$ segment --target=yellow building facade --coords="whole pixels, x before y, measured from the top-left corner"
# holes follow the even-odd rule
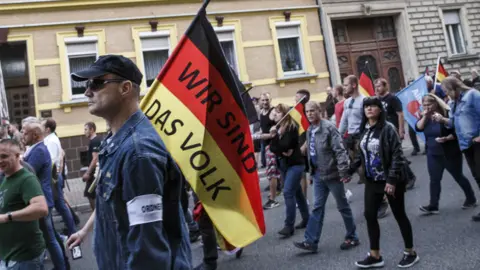
[[[105,132],[106,126],[104,121],[89,114],[84,93],[84,85],[71,81],[69,74],[89,65],[101,54],[120,54],[132,59],[144,74],[141,92],[145,93],[192,20],[202,1],[104,0],[64,0],[46,1],[0,2],[0,58],[9,107],[10,119],[17,122],[25,116],[52,117],[57,121],[57,132],[67,153],[71,177],[78,176],[82,166],[80,161],[88,142],[83,136],[84,122],[95,121],[100,133]],[[282,102],[292,104],[295,92],[299,89],[308,89],[315,100],[324,101],[326,97],[325,89],[330,83],[319,16],[319,8],[314,0],[270,0],[258,1],[212,0],[207,10],[208,16],[218,36],[228,62],[237,72],[242,82],[247,86],[252,86],[251,95],[258,96],[263,92],[270,92],[275,103]]]

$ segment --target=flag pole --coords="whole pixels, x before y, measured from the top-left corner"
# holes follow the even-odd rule
[[[251,87],[249,88],[242,93],[242,96],[246,94],[251,90],[253,89],[253,86],[249,86]]]
[[[368,73],[367,75],[370,79],[373,85],[374,82],[371,71],[368,65],[368,60],[365,61],[365,66]]]
[[[202,9],[206,10],[207,7],[210,2],[210,0],[204,0],[203,2]]]
[[[295,106],[292,107],[278,122],[275,126],[278,127],[278,126],[290,113],[290,112],[294,110],[297,105],[303,101],[304,98],[305,100],[306,96],[305,94],[295,105]]]
[[[434,85],[436,85],[437,84],[438,76],[439,67],[441,59],[441,56],[438,56],[437,61],[436,71],[435,76],[435,80]]]

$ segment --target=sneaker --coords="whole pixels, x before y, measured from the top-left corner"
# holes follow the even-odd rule
[[[416,149],[413,150],[411,155],[414,156],[416,156],[420,151]]]
[[[380,256],[378,259],[371,256],[369,252],[367,256],[364,260],[361,261],[357,261],[355,264],[357,267],[365,269],[372,268],[380,268],[384,266],[384,262],[382,257]]]
[[[379,219],[386,217],[388,214],[388,202],[385,200],[384,200],[381,205],[378,211],[377,218],[378,216],[378,220]]]
[[[348,250],[359,245],[360,243],[360,241],[359,240],[347,239],[341,244],[340,249],[343,250]]]
[[[476,200],[473,202],[467,202],[466,200],[462,207],[462,209],[466,209],[475,208],[477,206],[477,202]]]
[[[414,265],[415,264],[419,261],[419,257],[416,253],[416,251],[413,255],[407,252],[404,252],[404,254],[402,260],[399,262],[398,267],[403,268],[408,268]]]
[[[318,251],[317,250],[318,248],[312,244],[309,243],[305,241],[301,242],[294,242],[294,246],[300,249],[314,253]]]
[[[189,233],[190,243],[194,243],[195,242],[200,238],[201,234],[199,230],[195,230],[197,231],[190,231]]]
[[[472,220],[476,222],[479,222],[480,220],[480,213],[474,216],[472,216]]]
[[[294,234],[294,230],[293,228],[285,227],[283,229],[278,232],[278,234],[279,234],[285,237],[286,238],[292,236]]]
[[[418,209],[421,209],[419,210],[427,214],[439,214],[439,211],[438,207],[430,206],[432,205],[428,205],[426,206],[422,206]]]
[[[303,220],[295,226],[295,229],[303,229],[307,227],[308,221]]]
[[[263,209],[268,210],[266,209],[271,209],[279,206],[279,203],[277,201],[273,200],[272,201],[271,199],[267,201],[263,207]]]

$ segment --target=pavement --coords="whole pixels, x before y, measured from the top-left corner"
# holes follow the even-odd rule
[[[425,216],[420,213],[419,206],[427,204],[429,199],[429,180],[425,155],[410,157],[411,149],[410,145],[405,145],[405,153],[412,163],[411,167],[417,177],[417,186],[406,194],[406,207],[413,229],[415,247],[421,260],[413,269],[432,270],[455,270],[480,269],[479,247],[480,223],[471,222],[471,216],[479,212],[480,208],[465,210],[460,209],[465,199],[461,190],[448,173],[444,174],[439,215]],[[285,214],[283,196],[278,197],[281,206],[265,211],[266,232],[265,236],[245,248],[241,259],[219,252],[218,269],[232,270],[271,269],[330,269],[334,270],[347,269],[356,269],[354,262],[365,257],[369,249],[367,230],[363,214],[363,185],[358,185],[355,178],[347,186],[353,193],[351,205],[354,214],[361,245],[349,251],[341,251],[339,247],[343,240],[345,230],[341,216],[336,209],[334,199],[330,196],[327,203],[323,230],[319,246],[319,252],[315,254],[306,254],[295,248],[292,241],[302,241],[304,230],[298,230],[290,239],[281,239],[277,233],[282,228]],[[384,269],[395,269],[402,256],[403,244],[399,229],[390,211],[388,216],[380,221],[382,254],[386,263]],[[83,258],[72,262],[72,269],[85,270],[97,269],[91,248],[91,234],[82,245]],[[192,245],[194,266],[201,262],[203,255],[201,244],[197,242]],[[474,181],[467,166],[464,161],[464,172],[471,183],[478,198],[480,198],[479,188]],[[261,190],[269,184],[263,176],[260,180]],[[88,219],[89,213],[81,213],[82,225]],[[312,205],[312,190],[310,186],[308,199]],[[267,192],[262,192],[263,201],[267,199]],[[57,218],[56,227],[62,227]],[[299,213],[296,221],[300,220]]]

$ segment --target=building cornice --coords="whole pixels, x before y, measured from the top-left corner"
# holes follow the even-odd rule
[[[161,4],[184,3],[196,3],[200,5],[202,1],[196,0],[40,0],[34,1],[25,0],[23,1],[8,1],[0,3],[0,13],[16,11],[19,12],[26,12],[42,10],[50,10],[73,9],[97,8],[99,7],[112,5],[116,7],[123,6],[127,6],[151,4]]]
[[[111,18],[88,20],[63,21],[59,22],[32,23],[30,24],[2,25],[0,28],[7,28],[11,29],[18,28],[45,27],[50,27],[64,25],[87,24],[107,23],[111,22],[126,21],[136,21],[156,19],[182,18],[185,17],[194,17],[197,13],[179,13],[177,14],[157,15],[129,17]],[[318,9],[318,5],[312,5],[308,6],[297,6],[291,7],[269,8],[248,9],[238,10],[227,10],[221,11],[207,12],[208,16],[227,14],[243,14],[265,12],[275,12],[289,10],[297,10]]]

